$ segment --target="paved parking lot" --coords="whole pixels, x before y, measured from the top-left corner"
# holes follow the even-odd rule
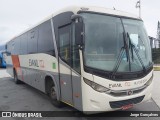
[[[5,69],[1,69],[0,72],[0,111],[75,111],[74,109],[68,106],[67,105],[62,108],[57,108],[52,105],[49,100],[47,96],[41,92],[25,84],[16,85],[14,82],[13,78],[12,78],[6,73]],[[160,96],[159,91],[160,79],[159,81],[160,76],[160,72],[154,72],[155,76],[154,81],[156,82],[155,85],[153,92],[153,99],[145,103],[140,104],[131,109],[131,111],[160,111]],[[79,118],[73,117],[71,118],[67,118],[68,119],[70,120],[75,119],[96,119],[94,120],[101,119],[105,119],[100,117],[92,118],[87,117],[83,118]],[[107,118],[107,120],[128,120],[129,118]],[[160,118],[147,118],[147,120],[160,120]],[[58,120],[65,119],[67,119],[66,118],[62,118],[59,117],[54,119]],[[135,118],[137,120],[144,120],[144,118]],[[19,118],[14,118],[15,120],[19,120]],[[130,119],[130,120],[134,120],[134,118],[131,118]],[[24,118],[21,120],[25,120],[27,118]],[[44,119],[48,119],[50,118],[46,118]]]
[[[152,94],[154,94],[152,96],[154,100],[159,107],[160,109],[160,71],[154,71],[154,80],[153,78],[154,82],[154,86]]]

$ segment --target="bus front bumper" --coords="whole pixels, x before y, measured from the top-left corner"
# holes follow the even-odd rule
[[[85,112],[90,114],[94,113],[98,113],[108,111],[113,111],[121,109],[123,109],[124,106],[131,105],[134,107],[135,104],[138,104],[146,101],[151,99],[151,95],[153,84],[153,82],[141,92],[133,95],[128,95],[121,97],[116,97],[109,95],[105,93],[100,93],[94,90],[86,84],[84,83],[83,96],[82,101],[83,99],[83,110],[84,114]]]

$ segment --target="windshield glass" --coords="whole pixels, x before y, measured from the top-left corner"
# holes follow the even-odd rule
[[[117,59],[121,51],[121,50],[124,46],[124,38],[125,40],[124,34],[124,32],[126,36],[128,34],[127,44],[129,48],[129,49],[129,56],[127,60],[127,55],[125,49],[121,57],[121,62],[119,66],[117,71],[120,72],[139,71],[143,70],[142,64],[143,63],[145,67],[149,66],[151,62],[151,51],[148,37],[144,28],[143,22],[139,20],[125,19],[111,16],[96,14],[82,13],[82,15],[84,19],[85,30],[85,34],[84,57],[84,62],[87,67],[108,71],[113,71],[115,66],[117,62]],[[129,64],[128,60],[129,58],[130,60],[130,64]],[[129,47],[130,45],[131,44],[134,46],[130,47]],[[138,54],[140,57],[140,59],[138,59]],[[141,64],[140,60],[143,60]]]

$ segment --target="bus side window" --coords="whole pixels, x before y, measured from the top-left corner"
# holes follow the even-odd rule
[[[12,53],[13,55],[17,55],[20,54],[20,38],[15,38],[12,45]]]
[[[75,42],[75,25],[73,22],[72,27],[72,39],[71,46],[72,48],[71,49],[72,63],[72,68],[79,73],[80,73],[80,60],[79,53],[79,49]]]
[[[50,20],[49,20],[45,22],[40,25],[39,26],[39,30],[38,45],[38,53],[45,53],[55,56],[54,46],[52,33],[51,24]]]
[[[28,33],[24,33],[24,34],[20,36],[21,41],[20,42],[20,54],[22,55],[27,54],[27,45]]]
[[[38,53],[37,52],[37,45],[38,31],[38,27],[31,29],[28,33],[28,41],[27,45],[28,49],[26,50],[28,50],[28,54]]]
[[[71,30],[70,25],[67,25],[67,26],[60,28],[59,29],[59,54],[62,60],[68,64],[69,66],[70,64],[70,28]]]

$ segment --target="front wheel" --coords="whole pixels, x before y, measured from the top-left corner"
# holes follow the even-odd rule
[[[54,84],[53,83],[50,85],[49,92],[49,96],[52,104],[57,107],[62,107],[62,105],[63,105],[61,101],[57,100],[57,96]]]

